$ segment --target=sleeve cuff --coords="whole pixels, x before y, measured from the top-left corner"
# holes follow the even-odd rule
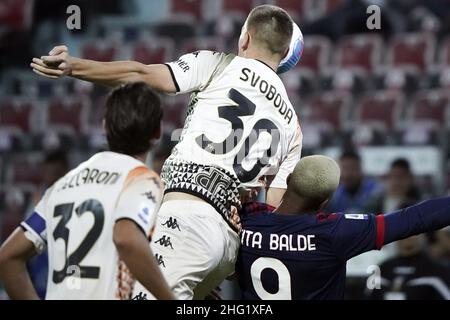
[[[172,68],[169,63],[168,65],[167,62],[165,65],[167,66],[169,70],[174,83],[176,88],[176,92],[178,93],[180,92],[180,88],[175,76],[175,75]]]
[[[35,248],[37,253],[40,254],[45,250],[46,246],[46,241],[39,235],[28,225],[24,222],[23,221],[20,225],[24,232],[25,237],[31,242],[32,242]]]
[[[144,228],[137,222],[131,218],[127,217],[121,217],[117,219],[116,219],[115,223],[116,223],[120,222],[118,221],[127,220],[132,222],[138,227],[139,231],[140,229],[146,238],[148,236]]]

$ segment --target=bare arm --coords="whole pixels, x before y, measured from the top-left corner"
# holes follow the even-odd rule
[[[17,228],[13,234],[8,238],[0,249],[0,279],[4,285],[6,291],[11,299],[26,300],[38,300],[39,298],[33,285],[26,267],[26,262],[37,254],[33,243],[26,238],[24,232],[21,228]]]
[[[125,263],[131,272],[138,281],[158,299],[163,300],[173,300],[175,298],[164,278],[149,246],[148,241],[144,234],[135,223],[128,219],[118,220],[114,227],[113,239],[120,257]]]
[[[101,62],[78,58],[70,56],[66,46],[56,46],[49,54],[49,56],[43,56],[40,58],[33,58],[32,62],[30,65],[35,73],[49,78],[56,79],[66,76],[70,76],[82,80],[112,87],[131,82],[144,82],[156,90],[165,93],[176,93],[176,88],[171,73],[168,67],[162,64],[146,65],[138,62],[130,61]]]
[[[266,198],[266,203],[271,206],[276,207],[278,207],[279,206],[284,195],[286,191],[286,189],[271,187],[267,189]]]

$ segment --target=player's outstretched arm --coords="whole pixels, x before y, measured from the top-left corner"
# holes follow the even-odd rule
[[[38,253],[36,253],[34,244],[25,237],[25,233],[21,228],[17,228],[13,234],[8,238],[0,249],[0,280],[4,285],[6,291],[11,299],[26,300],[38,300],[39,298],[33,285],[26,267],[26,262]]]
[[[384,244],[386,244],[415,235],[426,232],[434,231],[450,225],[450,197],[445,197],[425,201],[413,206],[391,213],[383,215],[384,221]]]
[[[101,62],[78,58],[70,56],[68,49],[65,45],[53,47],[48,56],[43,56],[39,58],[33,58],[30,66],[36,74],[52,79],[56,79],[68,76],[94,83],[112,87],[131,82],[144,82],[156,90],[165,93],[176,93],[176,87],[168,67],[162,64],[146,65],[138,62],[130,61]]]
[[[173,300],[175,298],[164,278],[149,246],[148,241],[144,234],[133,221],[127,219],[123,219],[116,222],[114,229],[113,238],[120,257],[125,263],[135,278],[159,300]]]

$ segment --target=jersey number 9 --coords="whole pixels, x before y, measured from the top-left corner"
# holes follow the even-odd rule
[[[253,263],[250,270],[252,282],[255,291],[259,298],[263,300],[292,300],[291,291],[291,277],[289,271],[285,265],[279,260],[274,258],[265,257],[261,257],[256,260]],[[261,277],[264,269],[272,269],[277,274],[278,280],[278,291],[274,293],[269,292],[264,288]]]

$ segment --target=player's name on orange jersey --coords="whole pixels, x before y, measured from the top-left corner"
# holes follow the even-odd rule
[[[95,168],[85,168],[76,174],[67,176],[64,182],[58,191],[61,191],[67,189],[75,188],[83,185],[92,184],[112,185],[116,183],[121,177],[121,173],[115,172],[105,171],[101,171]]]

